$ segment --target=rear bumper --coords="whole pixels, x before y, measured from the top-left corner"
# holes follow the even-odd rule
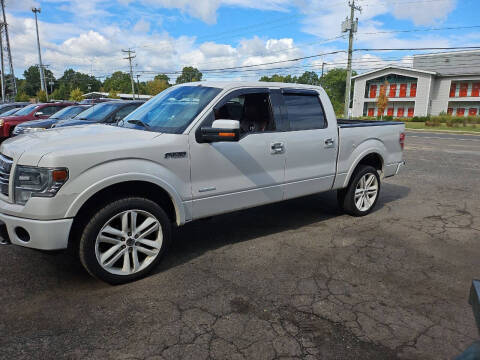
[[[0,213],[0,224],[4,224],[6,228],[2,235],[4,242],[31,248],[43,250],[58,250],[67,248],[70,229],[74,219],[46,220],[36,220],[16,217]],[[6,235],[9,238],[5,239]]]

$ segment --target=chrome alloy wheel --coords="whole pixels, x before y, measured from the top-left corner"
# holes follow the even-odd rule
[[[363,212],[369,210],[375,202],[378,194],[378,187],[379,189],[377,178],[374,174],[368,173],[363,175],[357,184],[355,190],[355,204],[358,210]]]
[[[151,213],[141,210],[127,210],[116,215],[106,222],[100,231],[95,242],[95,252],[98,263],[105,270],[110,273],[118,275],[130,275],[138,272],[144,269],[153,262],[160,252],[163,242],[163,235],[160,222]]]

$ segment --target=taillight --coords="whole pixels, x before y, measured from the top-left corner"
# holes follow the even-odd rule
[[[402,150],[404,149],[405,137],[405,133],[401,133],[399,137],[399,142]]]

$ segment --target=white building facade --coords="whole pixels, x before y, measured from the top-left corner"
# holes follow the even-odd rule
[[[480,116],[480,51],[474,51],[418,55],[414,56],[413,67],[409,68],[391,66],[361,74],[354,77],[354,89],[352,114],[354,117],[367,116],[373,117],[382,115],[378,110],[377,101],[380,91],[384,90],[388,98],[388,105],[383,115],[397,117],[406,117],[436,115],[444,112],[456,116]]]

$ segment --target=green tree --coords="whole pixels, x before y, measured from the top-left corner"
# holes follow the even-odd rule
[[[161,80],[165,81],[165,83],[169,86],[171,86],[169,77],[165,74],[159,74],[154,77],[154,80]]]
[[[110,92],[114,90],[121,93],[131,93],[131,83],[130,74],[118,71],[112,74],[111,76],[106,78],[103,84],[103,87],[106,92]]]
[[[67,69],[62,76],[58,80],[60,87],[65,85],[65,91],[68,95],[73,90],[78,88],[84,93],[92,91],[99,91],[102,85],[101,81],[100,81],[93,76],[79,72],[75,71],[72,69]]]
[[[47,96],[45,91],[40,90],[38,91],[37,92],[36,97],[38,102],[47,102]]]
[[[21,91],[16,93],[18,94],[15,97],[15,101],[21,102],[25,102],[30,100],[30,98],[25,92]]]
[[[336,114],[342,114],[344,109],[345,93],[346,83],[347,69],[336,68],[329,71],[319,80],[320,85],[322,86],[329,96],[334,108]],[[353,71],[352,75],[355,76],[357,73]],[[353,93],[353,86],[352,91]]]
[[[158,79],[155,78],[155,79],[146,83],[146,88],[148,96],[149,95],[156,95],[169,87],[169,83],[164,80]]]
[[[80,102],[82,99],[83,101],[83,93],[81,89],[79,88],[74,88],[70,93],[70,100],[77,102]]]
[[[306,71],[298,78],[297,82],[301,84],[315,85],[319,85],[320,81],[320,80],[318,76],[315,72],[311,71]]]
[[[109,93],[108,98],[117,99],[119,98],[118,94],[116,90],[111,90]]]
[[[297,83],[297,77],[295,76],[288,75],[286,76],[275,74],[271,76],[264,76],[260,78],[260,81],[265,82],[274,82],[293,83]]]
[[[69,89],[69,86],[62,82],[59,87],[53,91],[50,97],[55,100],[64,100],[68,99],[70,93],[68,89]]]
[[[37,92],[41,89],[40,80],[40,75],[39,70],[37,66],[31,66],[25,70],[23,74],[25,79],[25,84],[23,89],[26,93],[31,96],[36,96]],[[53,74],[49,69],[44,69],[44,72],[46,79],[51,79],[56,80]]]
[[[184,67],[182,71],[182,73],[176,80],[176,84],[178,84],[190,82],[201,81],[203,74],[197,69],[193,67]]]

